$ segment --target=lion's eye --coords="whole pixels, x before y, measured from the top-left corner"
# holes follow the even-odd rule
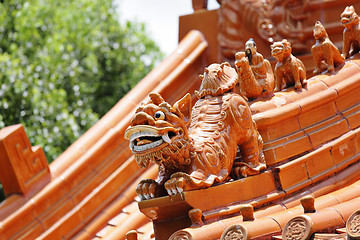
[[[157,111],[154,115],[155,119],[158,120],[164,120],[165,118],[165,113],[161,111]]]

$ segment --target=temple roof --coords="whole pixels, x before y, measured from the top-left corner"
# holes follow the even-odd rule
[[[244,3],[250,11],[262,1],[224,1],[226,6],[219,10],[199,10],[190,15],[180,17],[180,42],[177,49],[111,109],[105,116],[74,143],[60,156],[47,167],[40,148],[31,146],[21,125],[6,127],[0,131],[1,158],[7,159],[6,171],[20,172],[14,178],[17,182],[7,181],[8,197],[0,204],[0,239],[125,239],[128,232],[128,239],[184,239],[219,239],[233,236],[237,239],[274,238],[295,238],[291,231],[299,230],[291,227],[297,224],[303,226],[301,239],[316,238],[345,238],[344,232],[358,238],[358,233],[352,231],[350,226],[346,231],[346,222],[355,219],[360,208],[360,105],[360,62],[358,54],[331,73],[326,72],[309,78],[307,87],[298,92],[291,88],[249,103],[253,118],[264,141],[264,154],[268,168],[260,174],[234,181],[219,184],[210,188],[184,192],[180,194],[141,201],[136,195],[135,189],[140,180],[157,177],[157,166],[146,169],[139,169],[123,136],[138,105],[149,100],[147,96],[150,92],[159,92],[168,103],[173,103],[189,91],[195,100],[194,91],[199,89],[200,83],[199,74],[209,65],[218,59],[228,59],[228,51],[224,47],[231,37],[226,31],[219,34],[218,25],[210,29],[206,23],[216,23],[222,14],[236,11]],[[306,1],[305,13],[319,8],[326,19],[325,25],[331,29],[329,36],[338,36],[342,29],[330,16],[334,15],[338,20],[344,4],[337,1],[324,1],[321,8],[314,2]],[[241,27],[245,36],[252,35],[260,47],[260,51],[270,44],[247,24]],[[310,53],[305,51],[299,56],[309,70],[314,69]],[[286,15],[292,8],[298,9],[297,3],[302,1],[293,1],[293,5],[286,5]],[[23,148],[19,158],[8,152],[17,151],[19,143]],[[315,212],[311,212],[306,205],[313,200]],[[282,1],[274,1],[273,10]],[[359,10],[360,3],[350,1]],[[33,166],[24,171],[23,165]],[[273,22],[278,18],[267,17]],[[243,19],[242,14],[234,19]],[[24,183],[21,176],[27,177]],[[308,18],[300,21],[310,22]],[[315,12],[315,17],[322,14]],[[36,163],[35,159],[43,159]],[[27,164],[17,164],[23,161]]]

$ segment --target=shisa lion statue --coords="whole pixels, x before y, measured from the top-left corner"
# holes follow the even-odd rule
[[[251,39],[246,42],[245,47],[245,52],[239,52],[235,54],[235,66],[238,73],[239,79],[240,91],[248,100],[252,100],[256,99],[261,96],[269,96],[273,94],[274,86],[274,77],[271,65],[268,60],[263,58],[261,54],[257,52],[255,42]]]
[[[315,65],[314,74],[320,74],[324,69],[323,65],[325,64],[325,68],[330,72],[334,71],[335,66],[341,65],[345,63],[345,59],[340,53],[337,47],[331,42],[325,29],[321,22],[317,21],[313,31],[314,37],[316,41],[312,48],[312,53]]]
[[[272,56],[276,59],[277,63],[275,67],[275,92],[280,91],[291,86],[295,86],[296,91],[301,89],[301,88],[306,86],[307,82],[306,81],[306,72],[305,67],[302,61],[291,54],[292,50],[290,42],[284,39],[280,42],[276,42],[271,45],[271,52]]]
[[[359,18],[355,11],[354,7],[352,6],[347,6],[341,15],[341,23],[345,28],[343,34],[343,56],[346,58],[360,51],[360,27]],[[352,52],[350,54],[350,52],[351,47],[352,48]]]
[[[128,128],[125,133],[125,138],[130,141],[130,147],[139,166],[147,167],[151,161],[159,166],[159,175],[158,180],[147,179],[140,181],[136,191],[142,200],[166,195],[165,189],[170,196],[188,190],[192,190],[210,187],[217,182],[222,182],[228,179],[230,174],[244,177],[256,174],[266,168],[262,147],[263,143],[260,135],[252,118],[250,110],[244,98],[232,91],[237,83],[237,72],[227,63],[220,64],[213,64],[206,68],[203,75],[199,75],[202,79],[200,90],[195,92],[199,99],[191,110],[191,98],[189,93],[172,106],[168,103],[156,92],[149,95],[151,102],[139,107]],[[238,147],[241,153],[240,160],[234,166],[234,160],[237,153]]]

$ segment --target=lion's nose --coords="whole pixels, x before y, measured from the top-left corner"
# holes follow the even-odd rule
[[[131,121],[130,124],[131,126],[142,125],[149,125],[153,126],[155,125],[155,121],[154,120],[151,116],[146,113],[142,112],[138,112]]]

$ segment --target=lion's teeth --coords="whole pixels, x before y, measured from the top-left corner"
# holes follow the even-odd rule
[[[134,147],[134,142],[132,141],[130,141],[129,144],[130,149],[133,151]]]
[[[158,146],[163,143],[163,140],[160,139],[160,140],[146,144],[142,145],[134,145],[133,148],[134,151],[142,151],[153,148],[154,147]]]
[[[162,138],[165,142],[170,143],[171,143],[171,139],[169,137],[167,133],[163,135],[162,134]]]
[[[133,134],[129,137],[129,141],[133,141],[138,138],[141,137],[153,137],[160,136],[156,133],[151,131],[142,130],[142,131],[137,132]]]

